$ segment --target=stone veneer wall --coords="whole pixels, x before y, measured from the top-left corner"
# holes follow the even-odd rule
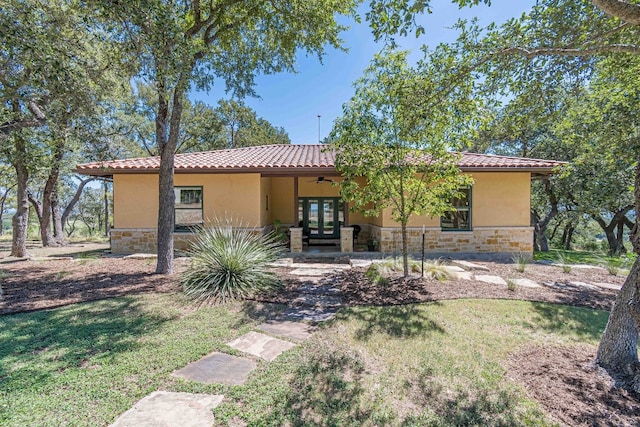
[[[477,227],[470,231],[448,231],[444,232],[439,228],[425,228],[425,252],[508,253],[533,253],[533,227]],[[111,251],[115,254],[140,253],[155,253],[157,248],[157,236],[156,229],[111,229]],[[380,244],[379,251],[384,253],[401,252],[401,230],[397,228],[384,228],[372,225],[366,225],[359,237],[359,242],[365,242],[370,235],[375,237]],[[408,229],[409,252],[421,252],[422,227],[413,227]],[[179,251],[184,251],[188,249],[194,237],[193,233],[174,233],[174,250]],[[263,232],[268,231],[266,227]]]
[[[110,236],[111,253],[116,254],[147,253],[157,253],[157,229],[111,229]],[[174,250],[180,252],[188,250],[195,237],[195,233],[181,232],[179,233],[174,233]],[[264,232],[268,230],[254,229],[258,232]]]
[[[425,229],[425,251],[439,253],[453,252],[470,253],[533,253],[533,227],[476,227],[471,231],[443,231],[439,228],[430,227]],[[385,253],[400,252],[402,244],[400,228],[384,228],[370,225],[368,230],[380,243],[380,251]],[[411,227],[407,229],[409,252],[420,252],[422,243],[422,227]]]

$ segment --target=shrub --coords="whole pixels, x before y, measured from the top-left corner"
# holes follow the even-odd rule
[[[375,284],[384,284],[388,283],[387,275],[388,276],[395,272],[403,272],[403,265],[391,260],[380,263],[374,263],[370,265],[365,274],[367,278]],[[424,269],[425,277],[440,281],[444,281],[451,278],[451,273],[444,267],[440,261],[425,260]],[[410,260],[409,263],[409,268],[412,273],[421,273],[422,265],[420,261]]]
[[[564,273],[570,273],[572,269],[571,265],[567,264],[567,262],[562,254],[558,254],[557,261],[557,265],[558,263],[561,267]]]
[[[516,267],[515,266],[516,271],[521,272],[519,273],[524,273],[527,265],[529,261],[529,259],[526,255],[522,253],[518,253],[513,255],[512,259]]]
[[[181,280],[184,293],[193,299],[202,302],[224,302],[229,300],[246,298],[279,286],[279,282],[274,274],[269,271],[267,264],[275,260],[283,248],[274,233],[264,236],[256,229],[241,228],[218,222],[212,228],[200,229],[192,246],[187,253],[191,258],[191,263]]]
[[[365,275],[373,284],[378,285],[386,285],[389,281],[385,274],[389,274],[390,271],[388,267],[379,263],[373,263],[366,269]]]
[[[616,260],[610,257],[606,259],[606,268],[610,275],[614,275],[615,276],[619,274],[620,270],[620,269]]]
[[[517,290],[517,285],[515,281],[511,279],[507,279],[506,281],[508,290],[514,292]]]

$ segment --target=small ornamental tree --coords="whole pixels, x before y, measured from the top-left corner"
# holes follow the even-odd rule
[[[336,150],[336,168],[346,178],[340,189],[343,200],[354,202],[353,209],[370,216],[377,216],[383,208],[391,208],[392,218],[401,225],[404,275],[408,276],[408,254],[407,227],[413,215],[440,216],[453,208],[451,202],[458,194],[460,188],[471,184],[471,178],[461,173],[457,163],[459,155],[450,151],[463,146],[477,125],[475,118],[478,106],[471,96],[473,91],[472,79],[455,78],[461,74],[451,69],[462,66],[445,46],[439,46],[414,68],[407,64],[407,52],[388,49],[376,55],[362,77],[355,84],[356,92],[352,99],[343,106],[343,116],[336,121],[330,136],[332,148]]]

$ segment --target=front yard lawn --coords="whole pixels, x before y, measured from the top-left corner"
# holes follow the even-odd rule
[[[14,426],[107,425],[139,399],[156,390],[225,394],[225,402],[215,410],[217,424],[280,425],[548,425],[553,422],[510,374],[519,354],[528,348],[565,346],[594,349],[607,320],[607,312],[552,304],[496,300],[460,300],[392,307],[357,307],[341,310],[335,319],[322,325],[313,337],[269,363],[261,361],[244,386],[203,385],[174,378],[169,373],[213,351],[240,354],[223,344],[245,333],[263,320],[261,306],[253,303],[194,308],[180,294],[147,294],[72,305],[50,310],[0,316],[0,425]]]

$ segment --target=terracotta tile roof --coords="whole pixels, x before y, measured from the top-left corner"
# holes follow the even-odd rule
[[[324,150],[325,145],[316,144],[312,145],[270,145],[180,154],[175,155],[175,173],[198,172],[238,172],[259,171],[263,173],[301,172],[306,170],[310,172],[334,172],[335,156],[333,152]],[[463,153],[460,163],[461,170],[518,170],[542,172],[550,172],[555,167],[564,163],[556,161],[469,153]],[[159,169],[160,157],[137,158],[82,164],[77,165],[76,172],[88,175],[111,175],[119,173],[153,173]]]

